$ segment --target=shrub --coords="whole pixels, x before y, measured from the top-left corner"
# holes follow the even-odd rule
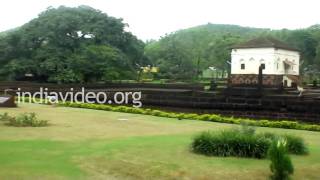
[[[47,126],[48,124],[48,122],[44,120],[38,120],[35,113],[27,113],[21,114],[16,117],[13,117],[9,116],[5,113],[4,115],[1,115],[1,120],[6,122],[6,124],[10,126],[23,127],[38,127]]]
[[[151,113],[151,115],[158,116],[161,114],[161,111],[157,110],[152,110]]]
[[[144,114],[144,110],[140,108],[132,108],[131,111],[133,113],[140,114]]]
[[[220,115],[212,114],[210,116],[210,121],[218,122],[222,122],[222,119]]]
[[[169,113],[168,117],[171,118],[178,118],[178,114],[174,113]]]
[[[112,109],[112,107],[110,106],[103,106],[101,109],[108,111],[111,111]]]
[[[162,112],[158,115],[161,117],[169,117],[169,113],[165,112]]]
[[[136,109],[141,109],[142,110],[141,113],[145,115],[151,115],[152,109],[146,108],[148,109],[138,108]]]
[[[288,151],[290,153],[298,155],[303,155],[308,154],[308,149],[304,141],[301,137],[296,136],[287,134],[281,136],[273,134],[268,132],[269,133],[264,133],[259,135],[262,136],[270,140],[271,141],[275,141],[280,138],[286,140]]]
[[[265,132],[260,134],[259,135],[271,140],[271,141],[275,139],[277,136],[274,134],[269,132]]]
[[[266,127],[270,126],[269,123],[269,121],[267,120],[259,120],[258,122],[259,126]]]
[[[198,114],[190,113],[184,113],[184,119],[198,119],[199,115]]]
[[[250,135],[254,135],[255,133],[255,128],[251,126],[249,126],[246,124],[242,123],[241,129],[238,129],[239,132],[243,134]]]
[[[287,144],[288,152],[294,154],[300,155],[307,154],[308,150],[302,138],[291,135],[282,135],[282,136],[269,133],[256,134],[255,129],[247,125],[243,125],[242,128],[227,130],[216,132],[209,131],[200,133],[199,135],[195,136],[191,145],[192,151],[196,153],[212,156],[230,156],[247,157],[262,158],[266,157],[268,149],[273,141],[275,141],[280,138],[285,140]]]
[[[205,121],[211,120],[211,115],[209,114],[201,114],[203,115],[199,115],[197,119]]]
[[[271,178],[271,179],[276,180],[287,180],[292,173],[293,175],[294,169],[291,160],[288,154],[287,147],[287,143],[285,139],[281,138],[278,140],[273,140],[268,151],[268,156],[271,161],[271,163],[270,168],[272,173]]]
[[[295,154],[299,155],[308,154],[308,150],[306,145],[303,139],[300,137],[295,136],[291,135],[284,135],[283,137],[286,141],[287,142],[287,146],[289,153]]]
[[[9,115],[6,111],[4,114],[0,114],[0,121],[5,122],[13,121],[11,120],[15,118],[16,117],[10,116]]]
[[[222,157],[229,156],[247,157],[260,158],[265,158],[266,154],[269,144],[268,140],[262,137],[254,136],[244,133],[240,133],[236,130],[226,130],[228,131],[214,132],[204,132],[194,138],[192,145],[192,150],[196,153],[198,153],[210,156],[224,156]]]
[[[320,131],[320,126],[318,125],[310,125],[304,124],[306,125],[301,125],[300,124],[299,129],[311,131]]]

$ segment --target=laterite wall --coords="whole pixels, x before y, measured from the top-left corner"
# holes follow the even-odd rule
[[[258,84],[258,75],[254,74],[232,74],[231,77],[231,84],[234,85],[254,85]],[[270,86],[277,86],[281,85],[283,79],[283,75],[263,75],[263,85]]]

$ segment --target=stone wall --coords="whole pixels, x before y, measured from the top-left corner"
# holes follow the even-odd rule
[[[256,74],[232,74],[231,77],[231,84],[234,85],[257,85],[258,83],[258,75]],[[283,75],[265,75],[264,73],[263,78],[263,85],[270,86],[280,86],[283,80]]]
[[[306,96],[306,94],[301,97],[296,94],[283,94],[285,91],[274,88],[264,88],[261,90],[255,87],[231,87],[213,92],[200,90],[186,89],[169,89],[132,87],[130,83],[129,87],[118,88],[102,87],[99,85],[95,86],[99,89],[92,88],[89,90],[97,93],[101,91],[108,92],[108,97],[112,97],[115,92],[131,92],[142,91],[142,100],[143,107],[155,107],[168,108],[171,112],[171,108],[179,108],[188,112],[211,113],[216,113],[228,115],[232,115],[238,117],[243,117],[267,119],[296,120],[307,122],[311,122],[320,124],[320,100],[317,98],[319,95],[310,94],[313,96]],[[44,84],[31,84],[23,86],[23,84],[6,84],[0,83],[0,89],[10,87],[14,88],[18,87],[34,92],[39,90],[39,86],[46,87]],[[55,87],[54,91],[64,93],[69,86],[52,85],[48,87],[51,89]],[[272,81],[272,77],[265,77],[265,80]],[[252,76],[253,80],[257,81],[257,77]]]

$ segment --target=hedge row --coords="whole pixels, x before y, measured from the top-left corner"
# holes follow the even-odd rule
[[[320,131],[320,125],[316,125],[301,123],[296,121],[284,120],[280,121],[270,120],[255,120],[246,118],[242,118],[228,117],[215,114],[206,114],[184,113],[179,113],[167,112],[159,110],[155,110],[148,108],[137,108],[125,106],[115,106],[103,104],[78,103],[66,102],[59,102],[58,105],[63,106],[70,107],[91,109],[100,110],[120,112],[139,114],[150,115],[162,117],[182,119],[198,120],[215,122],[235,124],[245,124],[251,126],[267,127],[278,128],[292,129],[314,131]],[[38,103],[41,99],[33,99],[25,98],[21,98],[22,102],[33,102]]]
[[[251,126],[270,127],[275,128],[296,129],[301,130],[316,131],[320,131],[320,125],[315,125],[302,123],[294,121],[280,121],[260,120],[256,120],[243,118],[227,117],[215,114],[206,114],[184,113],[179,113],[167,112],[159,110],[155,110],[147,108],[138,108],[123,106],[115,106],[100,104],[78,103],[64,102],[66,103],[59,103],[59,105],[63,106],[79,108],[83,108],[100,110],[111,111],[130,113],[149,115],[171,118],[197,120],[208,121],[224,123],[237,124],[245,124]]]

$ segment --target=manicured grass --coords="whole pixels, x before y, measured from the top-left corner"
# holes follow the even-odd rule
[[[268,160],[229,157],[225,158],[217,157],[209,157],[192,153],[189,148],[195,134],[205,130],[218,130],[238,126],[234,125],[202,121],[182,120],[176,120],[172,118],[164,118],[152,116],[103,111],[32,104],[20,104],[18,108],[0,109],[0,113],[7,112],[12,115],[24,112],[36,112],[40,119],[49,120],[49,127],[10,127],[0,124],[0,179],[184,179],[266,179],[270,173]],[[291,156],[295,167],[294,179],[320,179],[320,132],[266,128],[257,128],[258,132],[288,133],[298,135],[304,138],[310,149],[310,154],[306,156]]]

